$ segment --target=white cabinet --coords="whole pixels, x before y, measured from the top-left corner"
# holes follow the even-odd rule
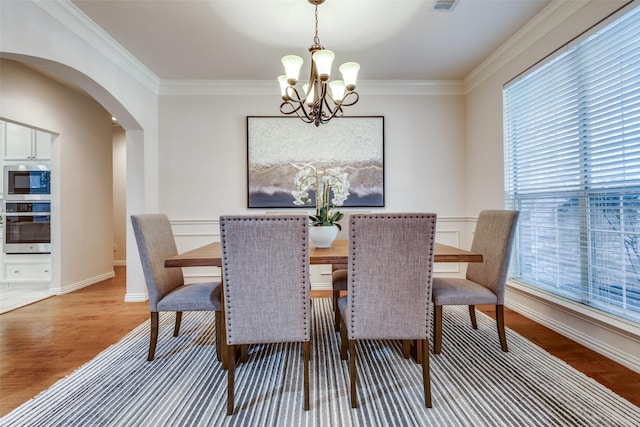
[[[27,254],[20,255],[8,254],[4,254],[3,276],[3,281],[10,283],[29,283],[37,282],[39,283],[51,281],[51,260],[49,254],[35,254],[31,255]]]
[[[5,266],[5,279],[7,282],[24,281],[49,281],[51,277],[50,274],[50,264],[30,264],[8,263]]]
[[[52,134],[35,129],[4,121],[3,160],[51,160],[51,150]]]
[[[35,159],[50,160],[51,158],[51,151],[52,139],[53,135],[47,132],[36,130],[35,132],[33,146],[33,154]]]

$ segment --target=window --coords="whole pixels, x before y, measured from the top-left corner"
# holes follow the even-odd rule
[[[505,151],[505,190],[507,207],[521,211],[515,244],[512,274],[514,279],[635,322],[640,321],[640,7],[636,7],[620,18],[567,47],[560,53],[506,85],[503,92]]]

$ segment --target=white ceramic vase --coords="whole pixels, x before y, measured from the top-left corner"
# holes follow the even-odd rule
[[[334,224],[329,226],[310,226],[309,229],[310,239],[314,246],[318,248],[329,248],[333,242],[336,238],[338,233],[338,228]]]

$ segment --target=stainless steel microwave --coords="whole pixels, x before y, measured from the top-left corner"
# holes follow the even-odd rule
[[[51,174],[50,167],[45,164],[40,164],[36,165],[6,165],[4,168],[4,198],[7,200],[49,200],[51,196]]]

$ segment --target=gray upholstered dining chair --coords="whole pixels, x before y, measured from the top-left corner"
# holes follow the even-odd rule
[[[340,323],[339,319],[338,300],[342,293],[347,290],[347,282],[348,274],[347,270],[348,264],[332,264],[332,294],[334,314],[334,328],[337,333],[340,329],[339,325]],[[344,211],[343,214],[344,215],[340,222],[341,228],[337,235],[337,239],[344,240],[348,240],[348,225],[350,216],[356,214],[369,213],[364,211]]]
[[[303,351],[303,369],[304,409],[309,410],[310,310],[309,247],[308,218],[304,215],[256,215],[252,216],[220,216],[220,229],[222,252],[223,299],[226,325],[226,339],[228,346],[228,391],[227,414],[232,416],[234,409],[235,356],[237,347],[261,343],[301,342]]]
[[[341,358],[346,360],[348,347],[350,363],[350,378],[351,404],[353,408],[357,407],[356,375],[356,340],[370,339],[375,340],[386,339],[403,340],[403,355],[409,357],[407,342],[411,341],[421,341],[422,355],[423,383],[426,407],[432,407],[431,399],[428,343],[430,323],[432,273],[433,268],[436,213],[403,213],[399,214],[360,214],[351,216],[349,227],[348,295],[340,297],[338,301],[341,333]]]
[[[342,292],[347,290],[348,264],[332,264],[332,295],[334,314],[334,326],[336,333],[340,330],[339,325],[340,325],[338,304],[338,300]],[[337,239],[344,240],[348,240],[348,231],[349,217],[345,212],[345,216],[341,222],[341,230],[338,232]]]
[[[216,327],[216,351],[218,360],[221,360],[221,345],[222,341],[221,322],[221,282],[199,283],[185,285],[182,269],[176,268],[165,268],[164,263],[166,258],[178,255],[174,237],[169,220],[165,214],[144,214],[131,216],[132,223],[144,274],[149,298],[150,308],[151,331],[149,351],[147,360],[151,362],[154,358],[159,326],[159,312],[168,311],[176,311],[174,331],[173,335],[178,337],[183,311],[215,311]]]
[[[485,210],[480,213],[478,219],[470,251],[483,254],[483,263],[469,263],[467,267],[466,278],[450,278],[438,277],[433,279],[434,327],[433,333],[434,347],[434,354],[440,354],[442,341],[442,305],[468,305],[473,329],[477,329],[475,310],[475,305],[495,305],[497,326],[501,347],[504,352],[508,352],[504,322],[504,302],[506,286],[506,282],[518,215],[518,211],[496,210]]]

